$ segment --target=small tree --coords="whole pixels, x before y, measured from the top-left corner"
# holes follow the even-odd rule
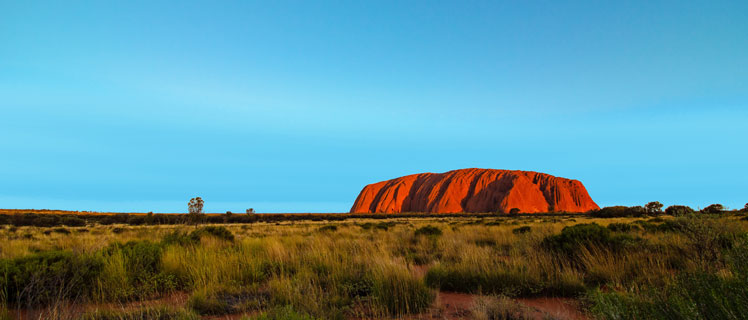
[[[515,215],[520,213],[520,209],[518,208],[512,208],[511,210],[510,208],[509,214],[514,215]]]
[[[154,219],[153,212],[151,211],[146,214],[145,223],[149,225],[154,224]]]
[[[701,210],[702,213],[713,214],[717,214],[722,213],[725,209],[723,205],[719,204],[713,204]]]
[[[742,211],[747,212],[748,212],[748,203],[746,203]]]
[[[255,214],[255,210],[252,208],[250,208],[246,210],[246,214],[250,215]]]
[[[663,204],[657,201],[653,201],[646,204],[645,207],[646,211],[650,214],[658,214],[662,213]]]
[[[201,197],[196,197],[191,199],[188,203],[189,216],[191,224],[192,223],[198,223],[201,215],[203,212],[204,202]]]
[[[682,216],[692,214],[696,212],[691,208],[687,206],[677,205],[673,205],[665,209],[665,214],[675,216]]]

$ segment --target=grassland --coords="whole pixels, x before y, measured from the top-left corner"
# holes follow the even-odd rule
[[[561,317],[518,303],[519,299],[562,297],[586,317],[610,319],[744,319],[748,313],[748,224],[742,213],[716,215],[602,218],[579,215],[534,216],[474,216],[373,219],[360,218],[337,221],[290,221],[200,225],[127,225],[121,224],[42,227],[5,225],[0,233],[0,318],[63,319],[284,319],[455,318],[498,319]],[[445,304],[443,297],[454,291],[472,299],[462,311]]]

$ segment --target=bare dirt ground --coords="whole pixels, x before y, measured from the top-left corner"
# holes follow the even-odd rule
[[[179,292],[157,299],[127,303],[111,303],[85,306],[81,305],[63,305],[44,309],[18,310],[11,315],[20,320],[45,319],[57,318],[64,319],[75,318],[85,312],[91,312],[99,310],[108,310],[129,311],[144,307],[168,305],[175,307],[184,307],[189,297],[188,293]],[[471,308],[479,295],[453,292],[439,292],[432,307],[426,312],[422,314],[405,317],[405,319],[442,319],[447,320],[472,319]],[[529,308],[534,318],[540,320],[548,318],[562,320],[585,320],[590,319],[579,310],[578,303],[573,299],[563,298],[524,298],[515,300]],[[203,316],[202,319],[220,320],[218,319],[237,320],[253,313],[241,313],[218,316]]]

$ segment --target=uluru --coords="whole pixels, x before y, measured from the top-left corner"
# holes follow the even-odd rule
[[[424,173],[409,175],[368,185],[363,188],[352,207],[350,213],[392,213],[415,212],[440,213],[462,213],[497,212],[508,213],[515,208],[524,213],[561,212],[586,212],[600,207],[592,200],[583,184],[577,180],[562,178],[543,173],[529,171],[470,168],[455,170],[443,173]]]

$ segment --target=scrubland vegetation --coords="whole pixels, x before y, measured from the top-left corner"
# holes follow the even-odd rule
[[[194,319],[235,315],[250,319],[329,319],[458,317],[482,319],[509,319],[536,318],[538,311],[518,303],[516,298],[565,297],[575,301],[575,305],[586,317],[609,319],[742,319],[748,315],[748,224],[743,212],[713,214],[686,212],[676,217],[658,214],[633,217],[599,217],[602,215],[504,216],[355,219],[340,221],[296,221],[201,225],[127,225],[71,222],[68,226],[47,227],[4,225],[0,233],[0,319],[27,318],[92,319]],[[470,293],[476,298],[464,315],[441,314],[438,295],[444,292]]]

